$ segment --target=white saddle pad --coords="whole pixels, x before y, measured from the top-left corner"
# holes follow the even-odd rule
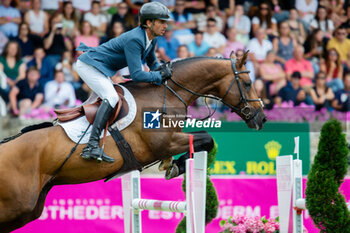
[[[58,123],[64,130],[69,138],[74,142],[77,143],[86,130],[90,123],[87,120],[85,116],[84,116],[68,122]],[[135,100],[131,93],[124,86],[120,86],[124,92],[124,97],[129,106],[129,111],[127,115],[113,124],[112,127],[117,127],[119,131],[124,129],[132,123],[136,116],[137,108]],[[81,145],[87,143],[90,137],[92,126],[90,126],[88,130],[80,142]],[[104,133],[104,129],[99,137],[102,138]],[[108,131],[106,136],[110,135]]]

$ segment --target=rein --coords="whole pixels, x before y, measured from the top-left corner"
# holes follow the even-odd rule
[[[241,71],[237,71],[236,64],[236,59],[231,59],[231,63],[233,72],[234,73],[234,77],[223,97],[221,98],[211,95],[197,93],[189,89],[177,82],[171,78],[170,79],[175,85],[188,92],[195,96],[213,99],[219,101],[231,109],[231,112],[241,113],[245,118],[245,120],[249,120],[253,118],[263,109],[264,105],[260,98],[256,99],[247,99],[244,94],[241,87],[239,80],[239,74],[251,72],[247,70]],[[224,100],[228,94],[233,85],[236,81],[241,96],[239,103],[235,106],[228,103]],[[183,99],[182,99],[166,82],[162,84],[167,88],[183,103],[185,107],[187,113],[187,105]],[[256,102],[256,101],[260,102],[260,106],[258,110],[257,109],[253,115],[252,110],[248,102]],[[208,118],[214,114],[216,110],[215,107],[215,111],[204,119]],[[245,107],[239,108],[243,101]],[[164,99],[164,111],[165,113],[165,96]]]

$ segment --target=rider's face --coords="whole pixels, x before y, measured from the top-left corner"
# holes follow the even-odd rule
[[[161,20],[157,19],[154,22],[153,31],[156,36],[160,36],[164,35],[165,32],[167,27],[168,27],[167,22],[165,20]]]

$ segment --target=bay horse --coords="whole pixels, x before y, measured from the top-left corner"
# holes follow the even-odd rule
[[[137,105],[137,115],[132,124],[122,131],[122,135],[130,145],[137,160],[144,166],[158,160],[168,160],[174,155],[180,154],[189,150],[188,140],[189,136],[178,127],[174,127],[159,132],[155,130],[148,132],[142,129],[142,108],[162,108],[166,94],[166,105],[168,114],[186,114],[187,106],[194,102],[201,95],[208,94],[220,100],[239,115],[247,123],[248,127],[260,130],[266,120],[262,103],[256,94],[251,81],[244,66],[248,54],[247,52],[241,60],[205,57],[189,58],[172,63],[173,77],[167,84],[174,92],[169,90],[165,92],[166,85],[157,86],[145,83],[128,83],[124,85],[134,95]],[[42,213],[46,196],[49,191],[54,185],[75,184],[96,181],[104,178],[120,169],[123,164],[123,159],[112,137],[108,136],[105,141],[105,153],[115,159],[115,163],[99,163],[82,159],[79,155],[85,145],[79,145],[68,161],[64,165],[57,175],[55,173],[70,152],[75,143],[69,139],[61,126],[57,125],[31,131],[0,145],[0,232],[9,232],[19,228],[39,217]]]

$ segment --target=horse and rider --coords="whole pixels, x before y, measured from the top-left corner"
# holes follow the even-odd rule
[[[132,94],[136,103],[135,118],[129,126],[119,132],[130,146],[137,163],[144,167],[157,161],[162,161],[164,169],[175,166],[180,170],[184,163],[184,158],[172,163],[172,156],[188,152],[189,148],[188,142],[189,134],[184,132],[178,127],[172,127],[163,131],[143,131],[143,108],[159,108],[166,106],[167,114],[186,116],[188,106],[201,96],[218,100],[240,116],[250,128],[261,129],[266,119],[261,101],[257,96],[244,64],[248,55],[247,51],[241,59],[228,59],[205,57],[196,57],[160,65],[155,55],[156,37],[164,34],[170,15],[168,8],[157,2],[145,3],[140,10],[140,26],[95,48],[81,44],[77,49],[85,52],[77,60],[77,70],[81,78],[102,99],[93,122],[90,138],[87,145],[74,143],[60,125],[47,124],[25,130],[8,140],[0,142],[0,233],[13,231],[40,217],[44,207],[46,197],[51,188],[56,185],[85,183],[103,179],[118,171],[126,172],[137,169],[130,166],[123,170],[128,162],[122,154],[113,137],[106,136],[104,150],[100,146],[99,139],[102,131],[107,125],[114,108],[121,99],[118,95],[110,78],[121,68],[128,66],[132,82],[125,83],[124,87]],[[213,146],[213,140],[207,132],[193,132],[195,151],[204,150],[209,151]],[[142,63],[146,63],[151,71],[146,73],[142,69]],[[101,159],[106,163],[95,163],[95,159]],[[72,155],[68,161],[68,154]],[[182,172],[177,171],[174,176]]]
[[[112,82],[110,78],[119,70],[128,66],[132,80],[138,82],[146,82],[159,85],[165,80],[171,77],[171,69],[167,66],[162,66],[161,70],[155,71],[160,65],[155,54],[156,42],[155,37],[164,35],[167,25],[167,23],[170,19],[170,10],[164,5],[157,2],[145,3],[140,10],[140,26],[113,39],[97,47],[88,47],[83,43],[76,49],[84,52],[78,59],[76,69],[82,80],[103,100],[98,110],[94,121],[90,139],[82,153],[83,159],[97,159],[102,156],[102,160],[111,163],[115,160],[104,153],[99,146],[99,137],[116,105],[119,101],[119,97],[115,90]],[[146,62],[151,71],[147,72],[142,70],[142,62]]]

